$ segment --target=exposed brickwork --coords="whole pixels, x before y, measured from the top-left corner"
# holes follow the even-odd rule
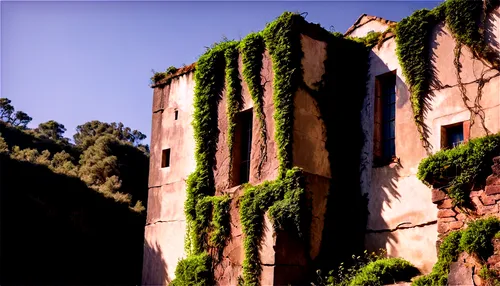
[[[461,229],[467,226],[468,221],[485,216],[493,215],[500,218],[500,172],[495,172],[495,170],[500,170],[500,156],[493,158],[494,165],[492,166],[493,174],[486,179],[486,185],[484,190],[479,190],[473,191],[469,194],[472,207],[470,210],[461,210],[453,206],[452,200],[442,191],[436,189],[432,190],[432,202],[437,205],[438,211],[438,236],[439,238],[438,245],[441,241],[450,231]]]

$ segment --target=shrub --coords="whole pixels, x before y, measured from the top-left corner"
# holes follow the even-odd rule
[[[440,247],[438,258],[438,260],[434,266],[431,273],[427,275],[421,277],[413,282],[412,286],[439,285],[447,285],[447,280],[450,266],[453,261],[457,260],[458,256],[461,251],[459,248],[460,241],[462,236],[462,231],[457,231],[455,232],[451,232],[443,241]]]
[[[210,256],[205,252],[195,255],[191,255],[184,259],[179,261],[175,271],[176,278],[171,282],[170,286],[199,286],[212,285],[211,260]]]
[[[482,219],[471,222],[468,227],[464,232],[460,241],[460,249],[465,251],[470,254],[475,253],[481,258],[486,259],[492,254],[493,250],[493,246],[491,242],[492,239],[500,229],[500,221],[494,217],[489,217],[491,218]]]
[[[484,181],[487,176],[491,173],[492,158],[500,154],[500,133],[470,140],[469,142],[452,149],[440,151],[422,160],[418,168],[417,177],[431,187],[444,189],[453,200],[455,204],[462,205],[468,202],[468,197],[470,192],[473,187]]]
[[[353,260],[350,267],[345,267],[343,262],[336,271],[331,271],[329,274],[326,285],[341,286],[356,286],[371,285],[369,286],[381,285],[398,281],[407,281],[419,273],[419,271],[409,262],[400,258],[389,258],[384,251],[379,255],[365,251],[363,256],[352,256]],[[320,284],[321,285],[325,285],[322,278]]]
[[[369,286],[382,285],[399,281],[407,281],[418,274],[420,272],[409,262],[400,258],[384,258],[369,263],[364,267],[360,269],[360,270],[350,282],[349,285],[354,286]]]

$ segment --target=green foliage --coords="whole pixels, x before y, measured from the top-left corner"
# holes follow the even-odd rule
[[[370,49],[376,45],[377,45],[382,35],[382,33],[378,32],[371,32],[373,33],[369,33],[364,37],[348,37],[348,38],[365,46],[369,49]]]
[[[65,126],[53,120],[51,120],[44,123],[40,123],[38,127],[34,131],[37,136],[44,139],[50,139],[54,141],[58,142],[62,144],[68,144],[68,139],[63,137],[63,135],[66,130]]]
[[[273,22],[269,23],[263,31],[263,35],[266,46],[272,58],[274,75],[274,79],[273,83],[274,89],[273,99],[274,103],[275,140],[278,147],[278,159],[280,163],[280,176],[283,177],[288,169],[292,168],[292,144],[293,124],[294,120],[293,113],[293,104],[294,96],[299,86],[303,83],[301,60],[303,56],[302,48],[300,38],[300,32],[296,27],[305,21],[299,14],[289,12],[285,12]]]
[[[467,229],[464,230],[460,243],[460,249],[466,251],[470,254],[474,253],[478,255],[481,259],[486,259],[493,254],[493,246],[491,242],[492,239],[499,230],[500,232],[500,221],[495,217],[489,217],[491,218],[482,219],[469,223]]]
[[[171,282],[170,286],[199,286],[212,285],[211,260],[210,255],[205,252],[195,255],[191,255],[186,258],[179,261],[176,268],[175,273],[175,279]]]
[[[140,144],[142,140],[146,139],[146,135],[137,130],[133,130],[129,127],[125,127],[123,123],[118,123],[114,122],[110,123],[102,122],[95,120],[77,126],[75,135],[73,136],[76,146],[84,150],[94,144],[99,137],[106,135],[110,135],[123,142],[128,143],[141,149],[146,153],[149,153],[149,146]]]
[[[1,132],[0,134],[0,154],[4,154],[9,152],[9,149],[7,143],[6,143],[4,138],[1,136]]]
[[[0,98],[0,120],[14,127],[18,127],[22,129],[25,129],[28,123],[32,121],[32,118],[28,116],[25,112],[21,111],[16,112],[14,107],[11,102],[8,98]]]
[[[55,154],[52,158],[49,168],[55,172],[56,173],[64,174],[70,176],[77,177],[78,175],[78,168],[73,162],[75,161],[70,154],[64,151]]]
[[[215,191],[213,173],[212,168],[215,162],[215,156],[219,132],[218,131],[218,105],[224,85],[225,65],[225,48],[232,43],[224,42],[215,46],[200,57],[197,63],[197,68],[195,72],[194,110],[193,119],[194,136],[196,145],[195,153],[196,165],[195,171],[188,177],[187,184],[187,197],[185,203],[185,211],[189,233],[188,233],[191,249],[188,250],[188,254],[197,254],[203,252],[203,239],[206,235],[201,231],[203,226],[198,222],[207,223],[198,217],[197,208],[198,201],[202,200],[204,197],[213,195]]]
[[[436,188],[440,188],[445,190],[453,200],[455,204],[462,205],[467,203],[471,189],[478,184],[482,183],[491,172],[490,168],[492,163],[492,158],[500,154],[500,134],[496,134],[474,139],[453,149],[446,150],[442,150],[422,160],[418,169],[417,177],[425,183]]]
[[[399,281],[407,281],[419,273],[419,271],[409,262],[400,258],[386,258],[378,260],[369,263],[359,271],[359,272],[349,283],[350,286],[370,286],[381,285],[398,282]]]
[[[361,286],[365,285],[370,286],[389,284],[402,281],[408,281],[420,272],[409,262],[400,258],[388,258],[384,250],[379,256],[375,253],[369,253],[365,250],[363,256],[358,256],[352,255],[353,260],[348,264],[352,265],[348,267],[341,263],[337,270],[331,271],[325,280],[319,274],[319,280],[317,285],[344,286]]]
[[[242,91],[241,81],[239,77],[238,62],[238,42],[230,42],[224,52],[226,63],[226,77],[227,89],[226,93],[227,101],[227,107],[228,127],[227,142],[230,156],[229,167],[229,172],[231,175],[233,152],[233,148],[236,124],[236,114],[240,111],[243,106],[241,91]]]
[[[452,232],[444,239],[440,247],[438,259],[431,273],[421,277],[412,283],[413,286],[436,285],[446,285],[451,263],[457,260],[460,253],[464,251],[478,256],[484,260],[492,254],[492,245],[491,240],[500,229],[500,222],[497,218],[491,217],[489,218],[481,219],[471,222],[468,227],[464,230]]]
[[[264,97],[264,87],[262,83],[261,75],[263,56],[265,48],[263,38],[261,33],[251,33],[242,40],[240,44],[240,50],[242,55],[243,69],[243,77],[248,86],[250,94],[254,103],[254,112],[260,124],[260,136],[262,140],[260,147],[260,161],[257,172],[260,175],[262,164],[265,160],[267,156],[267,129],[265,121],[263,97]]]
[[[494,269],[490,269],[485,265],[484,264],[479,273],[480,277],[485,280],[485,284],[483,285],[492,286],[500,286],[500,273]]]
[[[2,285],[93,285],[97,281],[104,285],[140,285],[143,251],[149,244],[144,241],[145,216],[130,210],[128,203],[120,203],[107,198],[90,188],[78,178],[56,173],[46,166],[14,159],[5,154],[0,154],[0,186],[2,198],[2,212],[17,215],[2,216],[2,243],[9,241],[9,249],[2,247],[2,259],[10,262],[2,264]],[[154,255],[160,255],[153,252],[156,246],[145,250]],[[48,151],[39,153],[43,158]],[[22,275],[28,270],[31,275]]]
[[[410,16],[400,21],[397,26],[396,31],[397,55],[404,75],[409,86],[411,103],[414,115],[414,120],[423,139],[425,130],[423,129],[424,117],[427,108],[426,103],[428,100],[427,96],[431,87],[431,79],[433,75],[430,58],[430,54],[432,30],[437,22],[435,15],[430,11],[426,9],[422,9],[415,12]]]
[[[295,167],[287,171],[284,178],[273,181],[267,181],[257,186],[248,185],[245,187],[244,194],[240,202],[240,216],[244,234],[244,245],[245,257],[243,263],[243,278],[246,285],[259,285],[259,282],[261,270],[259,249],[262,241],[264,214],[267,210],[270,219],[276,229],[285,229],[294,228],[300,234],[302,234],[303,219],[301,206],[304,206],[304,184],[301,170]]]
[[[223,196],[215,196],[211,197],[213,209],[212,218],[212,230],[209,241],[211,246],[216,248],[222,251],[230,235],[230,207],[231,199],[227,194]]]
[[[147,202],[148,158],[142,151],[132,145],[128,142],[120,140],[115,136],[107,134],[99,136],[94,144],[85,150],[81,156],[80,161],[80,167],[78,171],[79,177],[92,188],[119,201],[129,202],[133,206],[138,201]]]
[[[431,273],[427,275],[420,277],[414,281],[413,280],[412,286],[440,285],[447,285],[447,281],[449,270],[451,263],[457,260],[458,256],[461,251],[459,248],[460,242],[462,235],[462,231],[457,231],[455,232],[451,232],[443,241],[440,247],[439,251],[438,260],[434,266]]]
[[[463,44],[469,47],[476,58],[481,58],[486,59],[497,68],[499,67],[498,59],[498,55],[488,47],[485,40],[484,29],[484,20],[482,20],[484,13],[483,9],[489,6],[496,6],[490,0],[485,6],[482,0],[447,0],[445,10],[446,14],[445,19],[456,40],[461,44]]]
[[[168,75],[170,75],[175,73],[179,70],[174,66],[171,66],[167,68],[166,73]]]
[[[405,18],[398,23],[396,30],[397,53],[402,70],[410,89],[412,106],[417,127],[423,139],[427,138],[423,119],[428,108],[427,103],[433,77],[431,58],[431,41],[432,31],[436,24],[445,20],[458,44],[468,46],[476,58],[485,59],[491,63],[494,68],[499,68],[500,64],[497,54],[486,44],[484,32],[484,14],[499,4],[497,0],[487,1],[484,5],[482,0],[448,0],[432,10],[423,9],[415,12],[410,16]]]

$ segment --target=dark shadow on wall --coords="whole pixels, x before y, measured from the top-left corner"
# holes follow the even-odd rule
[[[396,245],[399,241],[394,234],[395,229],[390,229],[390,227],[382,216],[383,212],[388,208],[390,209],[394,200],[400,201],[399,200],[401,196],[397,190],[397,183],[399,176],[399,170],[403,167],[396,163],[395,163],[390,166],[386,166],[377,168],[371,173],[377,173],[378,179],[374,181],[372,176],[372,184],[375,184],[376,188],[370,188],[369,203],[369,208],[371,211],[369,215],[367,228],[365,245],[367,250],[371,252],[376,252],[381,249],[387,249],[389,244],[394,251]],[[392,256],[398,256],[392,250]]]
[[[144,254],[142,276],[142,285],[169,285],[171,281],[171,277],[168,276],[168,267],[163,257],[160,245],[157,243],[154,245],[146,241],[144,243]]]
[[[90,189],[80,179],[54,173],[47,167],[10,159],[7,155],[0,155],[0,232],[0,285],[139,285],[141,280],[144,226],[145,222],[144,216],[130,210],[127,204],[121,204]]]
[[[364,249],[364,237],[367,215],[367,200],[361,193],[360,183],[360,153],[365,139],[362,131],[361,112],[366,93],[366,82],[368,67],[367,62],[368,54],[366,48],[362,45],[336,37],[331,37],[328,42],[327,53],[328,58],[325,62],[325,71],[318,91],[308,89],[310,94],[314,97],[320,110],[325,127],[326,138],[325,147],[328,151],[329,157],[331,178],[321,242],[320,253],[313,263],[313,270],[320,269],[325,271],[333,269],[341,262],[347,262],[353,254],[361,253]],[[315,277],[314,273],[310,274]]]
[[[500,45],[498,41],[498,35],[495,36],[497,25],[496,27],[494,19],[500,19],[500,13],[496,8],[500,7],[497,3],[496,7],[493,6],[487,7],[487,12],[488,14],[485,20],[485,28],[484,32],[485,40],[488,46],[492,48],[492,49],[487,55],[489,62],[496,62],[500,61],[500,55],[497,53],[500,49]],[[500,67],[497,67],[497,70],[500,70]],[[495,2],[494,0],[489,2]]]

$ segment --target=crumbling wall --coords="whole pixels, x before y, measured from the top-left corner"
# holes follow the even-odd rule
[[[432,189],[432,202],[437,205],[438,213],[437,217],[438,231],[438,236],[437,245],[438,247],[442,240],[449,232],[461,229],[466,227],[468,222],[486,216],[496,216],[500,218],[500,156],[494,158],[494,163],[492,167],[493,173],[487,179],[484,189],[477,190],[470,192],[471,208],[462,210],[453,206],[452,201],[443,191],[436,189]]]
[[[368,249],[386,248],[390,256],[400,256],[412,262],[424,273],[429,272],[436,260],[435,242],[439,226],[437,222],[438,215],[442,216],[432,204],[431,190],[416,178],[416,174],[419,162],[427,156],[428,152],[433,153],[441,149],[441,126],[469,120],[472,114],[464,104],[457,82],[456,68],[453,64],[455,41],[448,28],[442,24],[435,27],[432,38],[432,63],[434,75],[429,103],[430,108],[426,113],[424,125],[428,126],[430,147],[428,151],[424,148],[414,121],[408,88],[396,55],[396,43],[393,37],[387,39],[378,47],[374,47],[371,53],[368,87],[368,94],[362,114],[365,135],[369,139],[365,142],[362,158],[362,190],[369,195],[369,213],[366,240]],[[463,66],[461,76],[470,102],[478,101],[485,115],[485,121],[481,122],[479,115],[470,130],[470,138],[484,136],[486,132],[482,122],[491,134],[500,131],[500,97],[498,91],[500,87],[500,71],[489,69],[479,60],[473,58],[468,48],[463,48],[460,62]],[[373,155],[375,87],[375,77],[391,71],[396,71],[396,124],[395,128],[396,160],[388,165],[380,166],[373,166]],[[500,32],[498,23],[500,13],[499,7],[488,16],[486,32],[490,45],[496,50],[499,46]],[[483,94],[478,99],[479,89]]]

